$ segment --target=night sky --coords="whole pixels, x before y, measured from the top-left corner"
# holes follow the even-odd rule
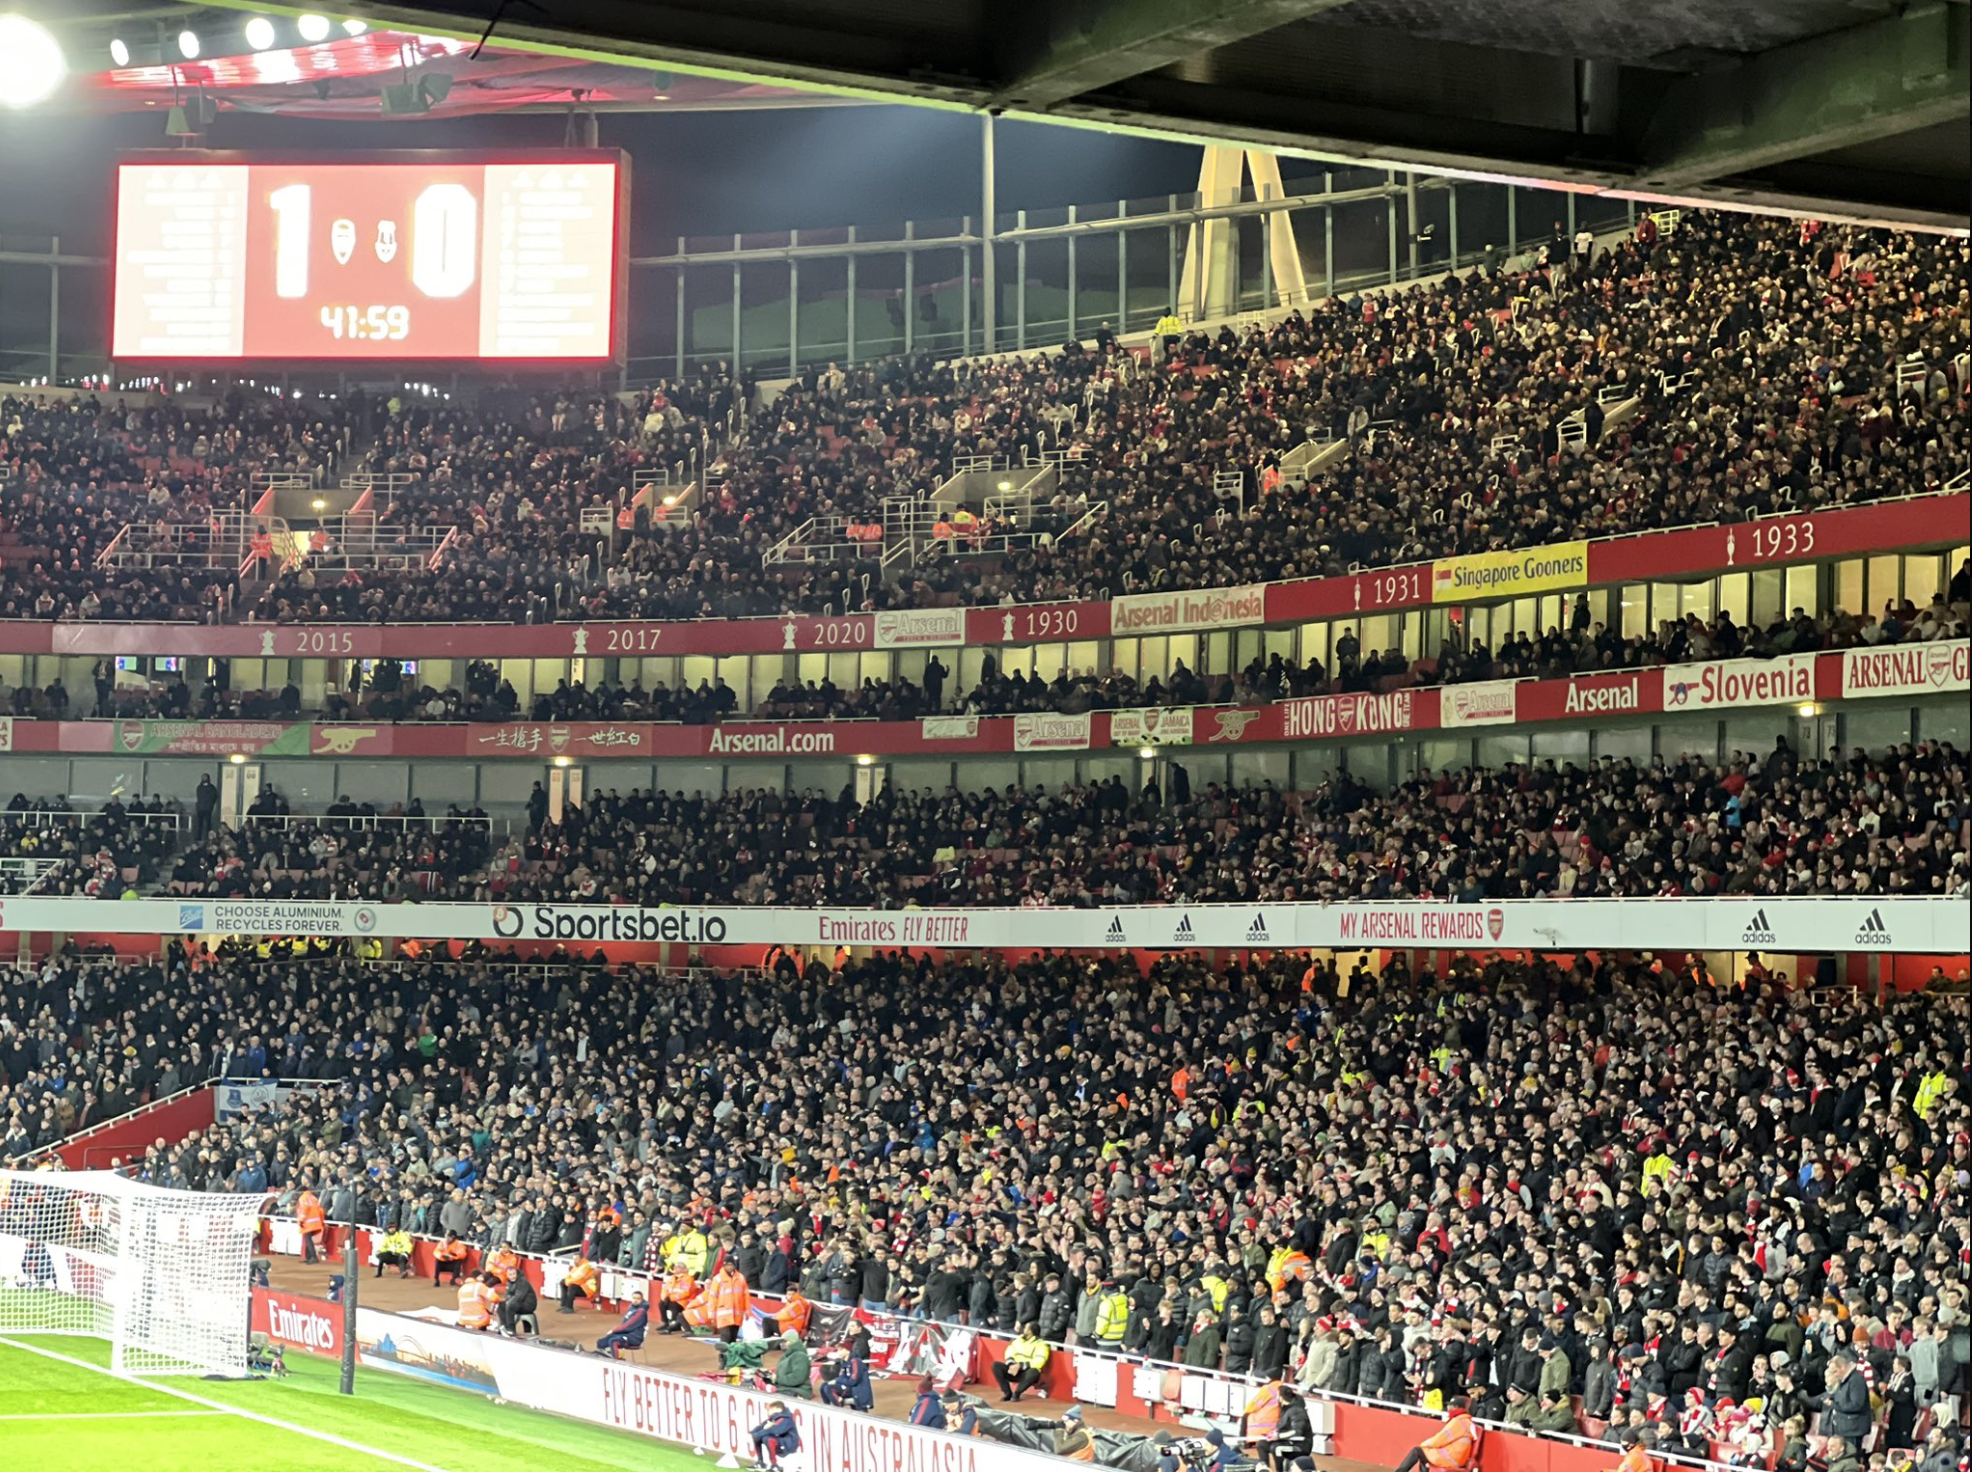
[[[980,148],[977,116],[942,110],[860,105],[738,113],[603,114],[600,142],[631,154],[635,249],[640,253],[668,252],[677,237],[958,217],[978,210]],[[0,115],[0,157],[7,158],[0,235],[62,235],[67,247],[96,253],[107,249],[112,160],[125,150],[165,147],[160,114],[148,112],[97,118]],[[998,127],[998,201],[1002,212],[1185,193],[1196,186],[1199,149],[1082,129],[1003,121]],[[531,115],[410,123],[334,123],[222,113],[209,139],[217,148],[322,150],[388,147],[557,147],[564,141],[563,116]]]

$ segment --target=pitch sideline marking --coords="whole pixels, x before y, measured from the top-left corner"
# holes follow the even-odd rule
[[[92,1412],[0,1414],[0,1422],[130,1419],[216,1417],[226,1413],[216,1410],[158,1410],[139,1412]]]
[[[380,1450],[339,1436],[218,1402],[175,1387],[144,1380],[131,1381],[100,1366],[12,1338],[0,1338],[0,1344],[83,1369],[126,1383],[135,1383],[206,1408],[210,1412],[232,1416],[327,1443],[419,1472],[448,1472],[441,1468],[393,1453]]]

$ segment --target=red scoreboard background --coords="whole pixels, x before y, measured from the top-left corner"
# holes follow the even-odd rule
[[[111,355],[120,362],[260,361],[557,364],[619,361],[623,350],[627,162],[619,152],[564,152],[498,156],[418,152],[318,159],[188,152],[134,157],[118,166]]]

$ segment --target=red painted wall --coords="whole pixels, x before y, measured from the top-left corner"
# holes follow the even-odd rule
[[[159,1139],[174,1145],[196,1131],[212,1126],[215,1116],[214,1089],[203,1088],[165,1103],[155,1105],[97,1130],[76,1136],[56,1148],[55,1153],[71,1170],[108,1168],[113,1160],[140,1156],[147,1147]]]

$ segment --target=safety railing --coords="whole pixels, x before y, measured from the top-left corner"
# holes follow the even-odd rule
[[[240,815],[239,824],[274,828],[369,829],[437,830],[457,827],[476,828],[492,832],[492,818],[461,815],[400,815],[326,812],[321,814],[256,814],[250,812]]]
[[[84,826],[101,816],[101,809],[87,810],[25,810],[0,812],[0,827],[35,829]],[[184,825],[181,815],[173,812],[151,813],[126,813],[121,820],[134,826],[176,832]]]
[[[401,494],[408,494],[423,478],[414,472],[357,472],[344,475],[341,480],[342,490],[360,495],[366,491],[388,504]]]

